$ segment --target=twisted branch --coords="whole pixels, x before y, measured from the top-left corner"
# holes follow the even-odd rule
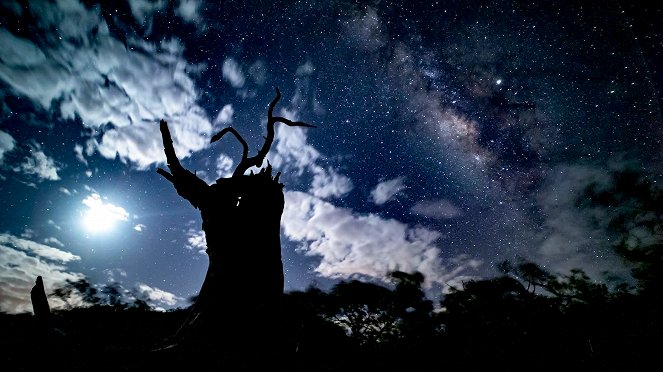
[[[213,136],[211,142],[215,142],[228,132],[231,132],[239,140],[243,147],[243,154],[242,159],[233,173],[232,177],[237,177],[241,176],[252,166],[260,167],[270,149],[274,139],[275,134],[274,127],[275,123],[280,122],[289,126],[296,127],[307,127],[314,128],[317,126],[298,121],[294,121],[278,116],[273,116],[273,111],[281,96],[279,89],[276,87],[276,96],[270,103],[268,109],[267,135],[264,144],[254,157],[247,158],[248,147],[244,139],[231,127],[226,128],[217,134]]]

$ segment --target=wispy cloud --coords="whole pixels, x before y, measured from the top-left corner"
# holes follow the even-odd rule
[[[2,164],[5,153],[12,151],[15,147],[16,146],[16,142],[12,136],[8,133],[1,130],[0,131],[0,164]]]
[[[0,234],[0,244],[25,252],[38,256],[42,258],[63,263],[80,260],[80,256],[75,255],[69,252],[56,248],[35,242],[31,240],[17,237],[9,234],[3,233],[5,234]]]
[[[222,67],[223,78],[230,83],[232,87],[237,88],[242,88],[245,83],[245,77],[240,65],[235,59],[229,57],[224,60]]]
[[[450,219],[462,215],[462,210],[450,201],[445,199],[438,199],[434,200],[423,200],[418,202],[411,208],[410,212],[418,215],[436,219]]]
[[[399,177],[397,178],[381,182],[371,191],[371,196],[372,200],[375,204],[380,205],[384,204],[391,200],[400,192],[406,188],[404,181],[404,177]]]

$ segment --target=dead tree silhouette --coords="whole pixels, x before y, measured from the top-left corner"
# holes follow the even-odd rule
[[[294,127],[316,127],[308,124],[273,115],[273,111],[281,96],[278,87],[275,95],[268,108],[267,134],[263,145],[255,156],[248,158],[248,144],[233,127],[227,127],[211,138],[212,144],[228,133],[233,134],[243,147],[242,157],[231,177],[218,179],[215,183],[210,185],[182,166],[177,158],[167,123],[161,119],[160,126],[169,172],[160,168],[156,171],[174,184],[177,193],[201,212],[203,229],[206,237],[209,262],[207,273],[196,302],[191,308],[190,315],[178,332],[176,338],[178,345],[194,345],[230,355],[246,355],[248,351],[262,354],[275,348],[276,320],[280,306],[284,283],[280,238],[280,221],[284,206],[283,184],[279,182],[280,172],[273,177],[270,162],[256,174],[244,175],[252,166],[261,167],[274,139],[274,125],[280,123]]]

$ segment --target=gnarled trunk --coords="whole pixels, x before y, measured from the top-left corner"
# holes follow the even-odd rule
[[[176,344],[216,353],[222,357],[245,359],[255,357],[262,358],[277,353],[279,344],[278,335],[281,304],[284,282],[280,238],[280,221],[284,206],[283,185],[279,183],[279,174],[272,178],[272,169],[269,164],[257,174],[244,175],[251,166],[260,167],[274,139],[274,125],[278,122],[291,126],[314,127],[305,123],[292,121],[273,115],[273,109],[281,96],[277,88],[277,95],[269,106],[266,140],[256,156],[247,158],[248,145],[234,128],[227,128],[211,138],[213,143],[228,133],[232,133],[243,146],[242,159],[231,177],[219,179],[210,186],[194,174],[182,167],[175,154],[171,136],[166,121],[159,123],[170,173],[162,169],[156,170],[174,185],[179,195],[201,211],[203,229],[206,235],[209,266],[202,288],[188,318],[176,335]]]

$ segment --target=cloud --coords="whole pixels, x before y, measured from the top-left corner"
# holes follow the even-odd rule
[[[0,234],[0,244],[18,250],[38,256],[51,261],[55,261],[63,263],[80,260],[80,256],[78,256],[60,249],[41,244],[28,239],[21,238],[5,233]]]
[[[310,188],[310,192],[316,196],[324,198],[335,197],[340,197],[350,192],[353,188],[353,183],[348,177],[339,173],[333,167],[323,167],[317,163],[321,156],[320,152],[308,143],[306,134],[302,128],[296,127],[277,126],[275,130],[275,152],[269,155],[270,162],[276,167],[290,167],[295,168],[298,175],[300,176],[306,171],[310,172],[313,176]],[[291,113],[290,117],[294,117]]]
[[[207,246],[205,232],[202,230],[198,230],[190,228],[186,233],[187,237],[187,241],[186,248],[191,250],[195,250],[202,254],[206,252]]]
[[[200,24],[202,20],[202,16],[200,15],[200,11],[202,3],[200,0],[180,0],[178,5],[175,9],[175,14],[181,17],[184,21],[196,24]]]
[[[77,160],[82,163],[86,165],[88,165],[88,163],[83,154],[83,146],[79,144],[75,144],[74,148],[74,152]]]
[[[223,78],[231,84],[235,88],[242,88],[245,83],[245,77],[243,73],[239,64],[232,58],[228,56],[225,60],[222,66],[222,70]]]
[[[6,153],[12,151],[15,147],[16,142],[12,136],[6,132],[0,130],[0,164],[2,164],[5,152]]]
[[[406,188],[403,177],[399,177],[394,179],[381,182],[371,191],[371,197],[373,202],[377,205],[381,205],[393,199],[394,196]]]
[[[233,167],[234,163],[232,159],[228,155],[224,154],[220,154],[216,161],[216,171],[218,178],[227,178],[232,176],[234,170]]]
[[[56,245],[62,248],[63,247],[65,246],[64,243],[63,243],[56,238],[55,237],[51,237],[44,239],[44,241],[45,244]]]
[[[139,293],[147,297],[148,300],[152,302],[156,302],[167,305],[172,306],[176,305],[178,301],[184,300],[180,297],[179,297],[174,294],[146,284],[142,283],[137,283],[137,289]]]
[[[146,226],[143,224],[137,224],[134,226],[134,230],[139,232],[143,232],[141,231],[145,230]]]
[[[232,123],[234,112],[234,110],[231,104],[226,104],[228,105],[224,105],[222,109],[219,113],[214,121],[214,124],[227,124]]]
[[[608,272],[623,278],[629,278],[630,274],[622,259],[615,253],[611,239],[612,235],[608,227],[611,216],[606,210],[579,207],[577,203],[585,188],[592,184],[602,187],[609,188],[612,182],[610,172],[616,168],[620,170],[622,165],[616,164],[595,165],[587,164],[561,164],[553,169],[549,178],[537,195],[537,202],[546,218],[536,236],[538,240],[537,248],[531,255],[531,259],[542,264],[551,271],[559,273],[567,273],[572,269],[580,268],[595,280],[605,280],[604,273]]]
[[[58,191],[59,191],[64,194],[69,196],[73,194],[68,190],[68,189],[64,187],[60,187],[59,189],[58,187]]]
[[[157,44],[131,39],[121,42],[111,35],[98,7],[87,8],[77,2],[51,3],[31,2],[28,11],[36,26],[49,42],[39,43],[15,35],[0,27],[0,79],[17,93],[28,97],[45,109],[58,109],[62,117],[68,119],[80,118],[83,125],[92,130],[94,138],[90,143],[105,157],[113,159],[118,155],[122,161],[134,164],[141,170],[152,164],[165,161],[164,151],[158,151],[161,141],[157,123],[162,117],[169,122],[178,156],[183,157],[207,147],[212,127],[202,108],[195,103],[199,95],[193,81],[187,74],[188,63],[182,58],[183,46],[176,40],[165,40]]]
[[[310,191],[314,196],[322,198],[339,197],[346,195],[353,189],[353,183],[349,178],[336,172],[333,168],[329,167],[325,168],[318,166],[312,166],[311,169],[314,175],[309,192]]]
[[[411,209],[411,213],[436,219],[450,219],[462,215],[462,210],[448,200],[444,199],[438,199],[436,200],[423,200],[416,203]]]
[[[8,234],[0,234],[0,311],[12,314],[32,311],[30,292],[35,283],[36,277],[42,275],[47,295],[55,289],[64,286],[67,280],[75,281],[84,278],[82,274],[68,271],[62,263],[79,260],[80,257],[60,249]],[[49,299],[52,308],[57,308],[63,304],[59,300]]]
[[[14,167],[13,170],[17,172],[21,172],[25,174],[37,176],[40,180],[48,180],[55,181],[61,179],[57,173],[59,169],[55,164],[54,160],[46,155],[38,144],[28,146],[29,148],[30,156],[26,157],[23,162]]]
[[[167,0],[128,0],[129,4],[132,14],[138,23],[143,25],[147,28],[151,27],[153,18],[155,13],[159,11],[163,11],[167,4]]]
[[[97,193],[93,193],[85,198],[81,203],[88,207],[88,210],[84,212],[83,219],[87,228],[92,231],[103,231],[112,227],[116,221],[128,221],[129,213],[123,208],[110,203],[104,202],[101,196]]]
[[[321,261],[314,271],[324,277],[345,279],[358,276],[363,276],[387,280],[388,273],[395,270],[410,272],[419,271],[425,275],[427,285],[434,283],[443,284],[466,271],[475,269],[481,263],[463,256],[457,256],[452,269],[443,264],[440,248],[436,245],[441,236],[440,232],[420,227],[412,227],[393,219],[386,219],[374,214],[358,214],[349,209],[337,207],[326,201],[306,193],[289,191],[285,195],[285,208],[282,220],[283,232],[288,239],[301,243],[301,251],[307,255],[320,257]]]

